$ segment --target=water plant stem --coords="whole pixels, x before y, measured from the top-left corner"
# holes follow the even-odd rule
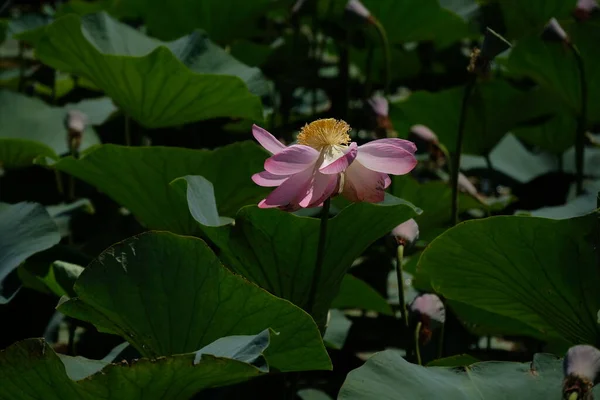
[[[443,348],[445,332],[445,322],[443,322],[441,327],[439,339],[438,352],[438,358],[442,358],[443,356]]]
[[[322,268],[325,254],[325,250],[327,239],[327,229],[329,217],[330,203],[330,197],[324,203],[321,211],[320,224],[320,229],[318,243],[316,262],[310,289],[307,305],[305,311],[314,316],[314,308],[318,286],[322,272]],[[323,321],[316,321],[322,334],[324,334],[324,325]]]
[[[131,142],[130,125],[130,119],[128,115],[125,115],[125,142],[126,146],[131,146]]]
[[[419,340],[422,323],[420,320],[416,325],[414,337],[415,343],[415,352],[417,360],[418,365],[422,365],[422,363],[420,351],[420,347]]]
[[[577,125],[575,149],[576,181],[576,191],[577,195],[583,194],[583,178],[584,160],[585,134],[587,126],[587,81],[583,59],[579,50],[573,43],[569,42],[569,46],[574,54],[579,72],[580,84],[580,90],[581,98],[580,102],[581,108]]]
[[[377,31],[380,38],[384,57],[385,72],[384,75],[384,95],[389,95],[390,91],[391,71],[391,55],[389,41],[385,29],[381,23],[376,19],[372,17],[372,21]]]
[[[406,305],[404,289],[403,282],[403,269],[402,265],[403,259],[404,245],[400,244],[397,248],[397,263],[396,267],[398,287],[398,293],[399,303],[406,328],[409,329],[409,320]]]
[[[464,91],[460,113],[459,120],[458,133],[456,143],[455,151],[451,158],[452,163],[451,174],[452,196],[451,214],[452,216],[452,225],[456,225],[458,222],[458,180],[460,165],[460,160],[465,127],[469,100],[476,83],[476,78],[474,75],[467,84]]]

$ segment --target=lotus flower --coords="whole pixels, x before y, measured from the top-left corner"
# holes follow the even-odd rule
[[[265,171],[252,175],[253,181],[260,186],[277,188],[258,204],[260,208],[277,207],[288,211],[319,206],[327,199],[336,194],[341,193],[351,201],[381,202],[384,197],[384,191],[392,181],[387,174],[403,175],[411,171],[417,162],[414,156],[416,148],[413,143],[400,139],[384,139],[373,141],[359,147],[351,141],[348,134],[350,127],[345,121],[331,119],[320,119],[304,126],[298,136],[296,144],[286,147],[267,131],[255,125],[253,127],[253,135],[260,144],[273,155],[264,162]]]
[[[568,399],[592,399],[592,388],[598,380],[598,376],[600,372],[600,351],[594,347],[589,345],[578,345],[570,348],[565,357],[563,363],[564,373],[565,379],[563,383],[563,398]]]
[[[418,225],[414,219],[409,219],[409,220],[399,225],[392,230],[392,234],[396,239],[398,243],[403,245],[414,242],[418,238],[419,234],[419,229]]]

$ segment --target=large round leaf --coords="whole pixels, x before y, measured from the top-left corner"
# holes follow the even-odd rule
[[[520,40],[511,52],[508,64],[511,73],[521,74],[530,77],[542,86],[556,94],[570,112],[575,115],[579,114],[582,107],[581,102],[581,91],[580,74],[574,54],[570,48],[560,43],[545,41],[538,37],[530,37]],[[597,50],[597,45],[600,40],[600,26],[597,19],[593,22],[582,24],[564,24],[571,34],[573,42],[578,46],[583,59],[588,91],[588,119],[593,122],[600,122],[600,92],[598,88],[600,83],[600,73],[597,66],[600,61]]]
[[[600,339],[600,330],[597,323],[597,313],[600,308],[600,296],[596,288],[600,278],[600,272],[597,267],[599,226],[597,213],[593,213],[586,216],[572,219],[560,220],[520,216],[505,216],[465,222],[447,231],[431,243],[420,258],[419,267],[430,277],[433,288],[447,298],[468,304],[481,309],[518,320],[537,330],[543,335],[558,334],[569,343],[597,343]]]
[[[220,43],[243,37],[249,37],[257,31],[258,26],[257,21],[268,9],[273,7],[273,0],[205,0],[201,1],[189,0],[173,0],[167,4],[161,0],[151,0],[145,2],[141,8],[141,13],[151,34],[164,40],[172,40],[189,33],[197,28],[205,30],[212,39]]]
[[[315,218],[301,217],[275,209],[260,209],[255,206],[241,208],[236,217],[234,226],[203,227],[204,232],[221,250],[220,256],[226,266],[241,274],[277,296],[284,298],[303,308],[307,308],[314,277],[319,234],[319,220]],[[375,240],[387,234],[397,225],[416,215],[415,207],[396,198],[396,203],[384,204],[357,203],[347,207],[329,221],[323,265],[316,287],[316,296],[311,313],[320,327],[324,327],[327,313],[337,294],[346,273],[356,258]]]
[[[169,43],[162,42],[148,37],[128,26],[114,20],[105,13],[84,16],[68,15],[59,18],[45,29],[44,36],[35,42],[36,54],[42,62],[62,71],[77,74],[90,80],[110,97],[129,115],[146,127],[162,127],[219,117],[239,117],[262,121],[262,109],[260,99],[250,91],[260,94],[265,90],[259,69],[246,67],[210,41],[205,34],[198,32]]]
[[[402,44],[413,41],[432,40],[440,41],[444,44],[468,35],[469,31],[465,22],[457,15],[446,9],[442,8],[436,0],[363,0],[362,2],[383,25],[389,38],[390,42]]]
[[[529,0],[526,2],[519,0],[493,0],[493,2],[499,4],[504,18],[504,23],[507,31],[506,36],[510,38],[517,38],[529,34],[540,34],[543,28],[552,17],[557,18],[568,17],[575,9],[578,0]]]
[[[390,400],[438,399],[453,400],[482,400],[519,399],[542,400],[560,398],[563,377],[562,360],[547,354],[536,354],[532,362],[525,363],[507,362],[481,362],[460,368],[438,367],[424,367],[412,364],[403,359],[398,351],[389,350],[377,354],[368,360],[362,367],[350,372],[340,391],[338,400],[362,400],[367,399]]]
[[[0,304],[6,303],[16,291],[11,290],[12,293],[4,293],[3,280],[24,261],[33,254],[47,249],[58,243],[61,238],[57,226],[43,206],[39,204],[23,202],[11,205],[0,202]]]
[[[5,90],[0,90],[0,123],[2,127],[0,131],[0,164],[6,168],[19,167],[31,165],[36,157],[41,155],[56,158],[61,155],[69,152],[67,131],[64,122],[67,112],[65,108],[49,106],[41,100]],[[100,142],[92,128],[88,127],[83,134],[80,151]],[[75,104],[69,108],[77,108]]]
[[[240,142],[215,150],[197,150],[167,147],[129,147],[113,145],[105,145],[92,149],[77,159],[67,156],[53,166],[94,186],[128,209],[144,224],[151,229],[169,230],[181,234],[194,234],[198,232],[198,225],[190,214],[185,198],[180,196],[178,192],[169,186],[170,182],[180,177],[190,174],[202,175],[213,184],[219,212],[223,215],[233,216],[241,206],[257,202],[266,194],[266,189],[257,186],[250,179],[252,174],[262,170],[267,153],[253,142]]]
[[[224,338],[194,353],[159,358],[155,360],[141,359],[129,364],[110,364],[105,361],[59,355],[42,339],[29,339],[16,343],[0,353],[0,400],[26,400],[34,398],[53,400],[128,400],[189,399],[196,393],[208,388],[233,384],[261,375],[264,371],[252,365],[252,360],[260,358],[262,353],[268,345],[268,331],[255,336]]]
[[[255,334],[267,328],[277,331],[266,354],[270,365],[284,371],[319,369],[329,369],[331,365],[316,325],[308,314],[287,301],[273,296],[259,287],[232,273],[222,266],[214,254],[202,240],[190,237],[184,237],[165,232],[150,232],[133,237],[106,250],[82,272],[73,289],[78,296],[62,303],[57,309],[67,315],[93,323],[98,329],[122,335],[145,356],[156,356],[186,353],[204,346],[221,337],[244,334]]]

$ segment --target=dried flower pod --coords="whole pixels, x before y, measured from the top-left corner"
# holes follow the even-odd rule
[[[399,225],[392,230],[392,234],[395,238],[398,244],[406,246],[408,244],[412,244],[418,238],[419,234],[419,229],[418,225],[414,219],[410,219]]]
[[[563,363],[564,374],[565,378],[563,382],[563,399],[567,400],[589,400],[593,399],[592,388],[598,381],[600,370],[600,351],[594,347],[589,345],[578,345],[570,348],[565,357]]]
[[[506,50],[511,47],[511,44],[505,39],[497,33],[489,28],[487,27],[481,49],[475,47],[472,52],[469,65],[466,69],[471,73],[476,74],[482,77],[488,77],[491,69],[491,64],[495,57]]]

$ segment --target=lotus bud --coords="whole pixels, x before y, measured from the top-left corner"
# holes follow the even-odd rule
[[[564,42],[568,42],[569,38],[567,34],[556,19],[552,18],[546,26],[542,35],[544,37],[548,39],[548,40]]]
[[[475,197],[479,196],[478,195],[478,191],[471,181],[462,173],[459,172],[458,179],[458,186],[460,190],[469,194]]]
[[[399,225],[392,230],[392,234],[395,238],[398,244],[405,246],[412,243],[418,238],[419,234],[419,229],[418,225],[414,219],[409,219],[409,220]]]
[[[421,294],[415,298],[409,307],[414,316],[421,322],[420,339],[420,343],[424,345],[430,341],[433,331],[445,323],[445,317],[446,317],[444,304],[436,294]]]
[[[565,378],[563,382],[563,399],[567,400],[593,400],[592,389],[597,382],[600,371],[600,351],[594,347],[589,345],[578,345],[570,348],[565,357],[563,363],[564,374]]]
[[[292,7],[291,12],[294,14],[298,12],[303,6],[306,2],[306,0],[297,0],[295,4]]]
[[[393,137],[397,135],[392,131],[394,130],[393,125],[389,117],[389,104],[386,98],[379,95],[375,95],[367,101],[370,106],[376,117],[376,126],[375,130],[377,137],[383,138],[384,137]]]
[[[345,8],[346,10],[347,11],[358,16],[367,20],[371,20],[371,14],[369,10],[362,4],[360,0],[349,0]]]
[[[68,132],[68,145],[71,152],[74,153],[78,151],[81,144],[82,136],[88,122],[87,116],[83,113],[77,110],[69,110],[65,119],[65,126]]]
[[[575,9],[574,14],[575,18],[580,21],[585,21],[589,19],[594,11],[599,8],[599,6],[596,0],[579,0]]]
[[[436,144],[438,143],[438,138],[436,134],[430,129],[426,126],[418,124],[420,125],[414,125],[410,128],[410,132],[416,136],[420,139],[426,142]]]

